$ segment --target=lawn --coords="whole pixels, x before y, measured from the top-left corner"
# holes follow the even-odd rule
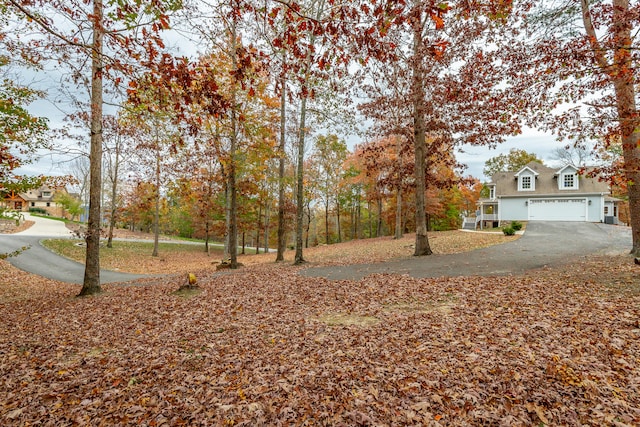
[[[222,257],[222,252],[218,246],[212,246],[208,255],[204,249],[204,244],[194,244],[159,242],[158,257],[152,257],[153,242],[112,241],[112,248],[102,247],[100,251],[100,258],[101,268],[110,270],[142,274],[159,274],[174,273],[178,271],[191,271],[205,268],[213,262],[218,262]],[[61,239],[51,239],[43,241],[44,246],[57,253],[73,260],[84,263],[85,259],[86,248],[81,240]]]
[[[370,276],[358,281],[334,281],[300,276],[290,263],[275,265],[269,253],[270,262],[251,264],[236,272],[221,274],[210,268],[198,272],[201,292],[175,294],[185,280],[184,274],[138,281],[136,286],[105,285],[101,296],[75,299],[79,286],[48,281],[19,271],[0,260],[0,423],[9,426],[40,425],[145,425],[149,426],[208,425],[435,425],[640,425],[640,291],[635,264],[627,257],[583,257],[559,269],[543,269],[524,276],[421,279],[392,274]],[[349,244],[319,247],[313,263],[337,263],[383,256],[368,245]],[[456,234],[433,239],[433,247],[455,247]],[[372,246],[385,246],[385,239]]]
[[[119,241],[115,240],[111,249],[105,247],[101,248],[101,267],[110,270],[142,274],[167,274],[207,269],[220,262],[223,256],[219,246],[213,246],[209,254],[204,251],[204,244],[195,244],[160,242],[159,247],[159,257],[151,257],[153,246],[152,241],[142,242]],[[312,264],[334,265],[385,261],[394,258],[409,257],[413,255],[415,234],[409,234],[400,239],[384,237],[351,241],[335,245],[322,245],[303,250],[305,259]],[[448,254],[462,252],[512,241],[520,237],[466,232],[455,230],[429,233],[429,238],[433,252],[440,254]],[[85,262],[85,248],[80,240],[61,239],[45,240],[44,245],[55,252],[79,262]],[[264,264],[273,263],[275,259],[275,252],[257,255],[254,249],[246,249],[246,254],[239,254],[239,261],[245,265]],[[288,249],[285,253],[285,261],[293,262],[294,251]]]

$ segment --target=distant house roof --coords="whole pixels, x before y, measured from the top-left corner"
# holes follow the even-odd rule
[[[559,169],[551,168],[537,162],[532,161],[518,171],[507,171],[495,173],[491,178],[491,184],[495,184],[496,188],[495,193],[497,197],[506,196],[555,195],[560,195],[604,193],[609,194],[609,189],[608,184],[595,178],[591,178],[583,175],[579,175],[579,185],[577,189],[561,189],[558,183],[558,177],[569,168],[576,170],[574,166],[565,166]],[[518,190],[518,176],[526,170],[529,170],[536,176],[535,191],[525,192]]]
[[[57,191],[61,191],[61,188],[55,188],[44,186],[36,189],[32,189],[20,194],[23,199],[28,202],[32,202],[41,201],[48,202],[52,201]]]

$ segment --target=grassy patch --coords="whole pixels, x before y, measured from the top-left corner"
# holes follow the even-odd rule
[[[68,219],[60,217],[51,216],[42,214],[36,213],[31,212],[30,215],[34,217],[46,218],[47,219],[58,221],[66,223],[79,224],[84,224],[78,221],[72,221]]]
[[[448,295],[434,302],[414,301],[409,301],[390,304],[385,305],[385,310],[392,312],[415,313],[426,313],[439,312],[445,314],[449,314],[455,305],[455,297]]]
[[[182,298],[185,299],[190,299],[198,295],[202,292],[202,288],[198,287],[181,287],[181,288],[173,292],[172,294]]]
[[[101,268],[111,270],[145,274],[146,273],[174,273],[176,263],[188,268],[201,267],[222,256],[222,251],[212,251],[208,256],[204,250],[204,245],[171,243],[159,243],[159,257],[152,257],[153,247],[153,242],[113,241],[112,248],[102,247],[100,251],[100,258]],[[79,262],[85,262],[86,249],[83,241],[75,239],[52,239],[43,241],[44,246],[58,254]]]
[[[317,318],[317,320],[331,326],[351,326],[353,325],[363,327],[368,327],[376,325],[380,323],[380,319],[370,316],[363,316],[354,314],[334,313],[327,313]]]

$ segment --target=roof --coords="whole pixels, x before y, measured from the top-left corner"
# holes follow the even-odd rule
[[[558,174],[566,168],[566,166],[558,169],[545,166],[545,165],[532,161],[518,171],[512,171],[498,172],[492,176],[490,184],[495,184],[496,188],[495,193],[496,197],[509,196],[523,196],[530,197],[533,195],[561,195],[605,193],[609,193],[609,188],[606,182],[600,181],[596,178],[591,178],[584,175],[579,175],[579,182],[578,189],[560,189],[558,185]],[[518,191],[517,175],[525,169],[529,169],[536,174],[535,191]]]
[[[59,191],[59,188],[53,188],[45,186],[35,189],[27,190],[29,191],[19,194],[25,201],[52,201],[54,197],[56,192]],[[48,192],[47,197],[43,194]]]

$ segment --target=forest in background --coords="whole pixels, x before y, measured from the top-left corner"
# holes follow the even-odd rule
[[[600,148],[619,147],[620,159],[602,168],[602,172],[632,184],[638,181],[637,111],[635,97],[635,31],[639,19],[638,6],[622,0],[609,2],[543,1],[452,2],[426,1],[250,0],[190,1],[41,1],[7,0],[0,2],[3,88],[2,185],[5,190],[26,184],[11,172],[43,148],[60,150],[55,141],[77,141],[72,152],[89,159],[86,184],[89,204],[84,295],[99,292],[99,241],[103,218],[126,220],[135,226],[195,235],[224,236],[229,263],[235,268],[239,236],[250,233],[257,247],[275,239],[278,261],[289,244],[296,250],[295,263],[302,263],[304,245],[322,243],[382,234],[393,224],[395,236],[407,231],[416,232],[415,255],[430,255],[428,228],[450,228],[479,188],[466,178],[454,157],[459,144],[494,146],[526,125],[555,132],[559,138],[578,145],[594,142]],[[21,81],[19,70],[27,67],[35,73],[56,70],[62,77],[54,93],[68,105],[65,128],[48,133],[44,119],[31,116],[26,106],[46,93]],[[640,249],[640,187],[627,184],[634,253]],[[340,135],[350,135],[364,118],[367,122],[367,140],[349,153]],[[179,33],[180,43],[193,43],[198,54],[178,57],[166,44]],[[311,218],[322,215],[312,232]]]

